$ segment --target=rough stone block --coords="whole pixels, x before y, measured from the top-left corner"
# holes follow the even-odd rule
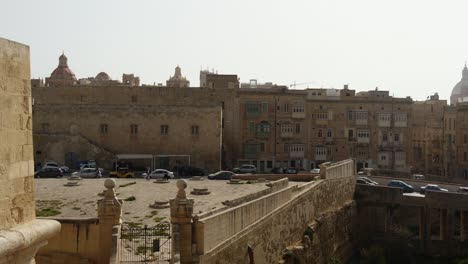
[[[24,187],[24,178],[16,178],[11,181],[12,187],[12,192],[15,194],[21,194],[25,192]]]
[[[22,161],[20,164],[20,173],[21,177],[25,177],[30,176],[29,173],[29,161]]]
[[[24,161],[28,161],[33,160],[33,145],[23,145],[22,148],[22,160]]]
[[[10,179],[14,179],[20,177],[20,163],[18,162],[13,162],[12,164],[11,162],[8,168],[8,178]]]

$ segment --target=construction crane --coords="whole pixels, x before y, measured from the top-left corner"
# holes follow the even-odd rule
[[[306,85],[311,84],[316,84],[316,82],[310,82],[298,83],[294,82],[294,83],[289,85],[290,88],[296,88],[296,86]]]

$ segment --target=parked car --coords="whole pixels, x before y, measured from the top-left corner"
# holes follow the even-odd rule
[[[121,167],[116,171],[114,171],[110,172],[109,176],[111,177],[124,178],[133,178],[135,175],[136,174],[132,171],[128,171],[130,170],[126,167]]]
[[[357,178],[356,181],[357,184],[372,185],[372,186],[374,185],[369,182],[359,178]]]
[[[459,187],[458,191],[456,192],[460,193],[463,193],[468,194],[468,187]]]
[[[392,187],[402,188],[403,190],[403,192],[407,192],[409,193],[414,192],[414,187],[402,181],[398,180],[393,180],[389,182],[387,186]]]
[[[412,177],[413,179],[420,180],[424,180],[425,178],[425,176],[421,174],[413,174]]]
[[[100,170],[95,168],[84,168],[84,169],[77,172],[72,173],[72,176],[77,175],[75,176],[79,176],[83,178],[98,178],[102,177],[102,174]]]
[[[46,162],[42,168],[59,168],[65,173],[69,172],[69,167],[60,165],[58,163],[51,161],[47,162]]]
[[[255,174],[256,172],[256,167],[252,165],[246,164],[245,164],[241,166],[232,170],[235,173],[242,174],[246,173],[250,173]]]
[[[157,169],[155,170],[149,174],[150,179],[151,178],[158,179],[173,179],[174,177],[174,173],[170,171],[163,169]],[[149,176],[145,173],[143,173],[142,176],[146,177]]]
[[[315,169],[311,169],[310,173],[316,174],[320,174],[320,169],[318,168],[313,168]]]
[[[211,174],[208,175],[208,179],[211,180],[230,180],[232,176],[233,176],[236,174],[230,171],[218,171],[218,172]]]
[[[427,191],[433,191],[444,192],[448,192],[448,190],[440,187],[438,185],[432,184],[428,184],[424,186],[421,186],[420,189],[420,193],[423,194]]]
[[[371,185],[378,185],[378,183],[368,178],[368,177],[361,176],[356,179],[360,179],[364,181],[365,181]]]
[[[38,171],[34,173],[34,177],[37,178],[59,178],[63,177],[63,173],[61,169],[57,167],[44,167]]]

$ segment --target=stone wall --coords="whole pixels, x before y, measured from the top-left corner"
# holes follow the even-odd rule
[[[80,106],[76,105],[42,105],[37,103],[34,107],[34,134],[35,138],[36,162],[44,162],[51,160],[64,164],[66,154],[73,153],[79,160],[92,159],[109,159],[103,164],[107,170],[115,159],[113,156],[110,160],[107,153],[122,154],[190,155],[191,165],[210,171],[216,171],[220,169],[222,130],[221,131],[222,112],[219,106],[200,107],[182,106],[130,106],[85,104]],[[183,165],[188,165],[188,157],[174,157],[170,159],[180,160]],[[168,129],[167,134],[162,133],[161,128],[164,124]],[[133,133],[130,125],[137,125],[137,132]],[[84,139],[91,144],[80,144],[80,139]],[[193,133],[192,127],[197,126],[197,133]],[[102,125],[106,126],[105,131],[100,130]],[[174,165],[172,165],[166,169],[172,169]],[[161,164],[155,164],[158,169]]]
[[[99,222],[97,218],[69,219],[59,218],[55,220],[60,222],[62,227],[60,234],[49,241],[48,245],[40,249],[37,254],[36,259],[36,264],[62,263],[73,264],[87,264],[98,263],[100,251],[99,241]]]
[[[60,230],[59,223],[52,221],[36,220],[33,181],[34,168],[32,134],[32,121],[29,50],[28,46],[1,38],[0,39],[0,264],[21,263],[34,263],[34,256],[38,248],[46,244],[48,239]]]
[[[0,227],[6,228],[33,220],[35,216],[35,207],[33,193],[33,180],[34,168],[33,164],[32,121],[31,99],[29,54],[29,47],[0,38],[0,145]]]
[[[313,222],[315,218],[324,212],[340,208],[353,199],[354,187],[354,174],[343,174],[342,177],[315,181],[305,184],[300,187],[285,189],[220,213],[205,219],[199,219],[195,226],[195,238],[200,263],[245,263],[249,258],[248,247],[252,250],[250,255],[254,257],[256,263],[276,263],[281,260],[284,248],[301,241],[307,226]],[[264,204],[276,195],[282,196],[290,193],[293,189],[295,191],[286,203],[280,203],[268,210],[263,210]],[[333,255],[341,248],[340,240],[334,241],[336,251],[327,249],[326,255]],[[344,165],[353,164],[353,161],[349,160]],[[229,234],[221,230],[227,230]]]

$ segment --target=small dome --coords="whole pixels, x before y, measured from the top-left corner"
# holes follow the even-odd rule
[[[67,58],[63,53],[59,58],[59,64],[55,70],[51,73],[50,77],[54,79],[73,79],[75,80],[76,78],[74,74],[68,66],[67,62]]]
[[[106,81],[111,80],[111,79],[108,74],[104,72],[101,72],[97,74],[95,78],[98,81]]]

